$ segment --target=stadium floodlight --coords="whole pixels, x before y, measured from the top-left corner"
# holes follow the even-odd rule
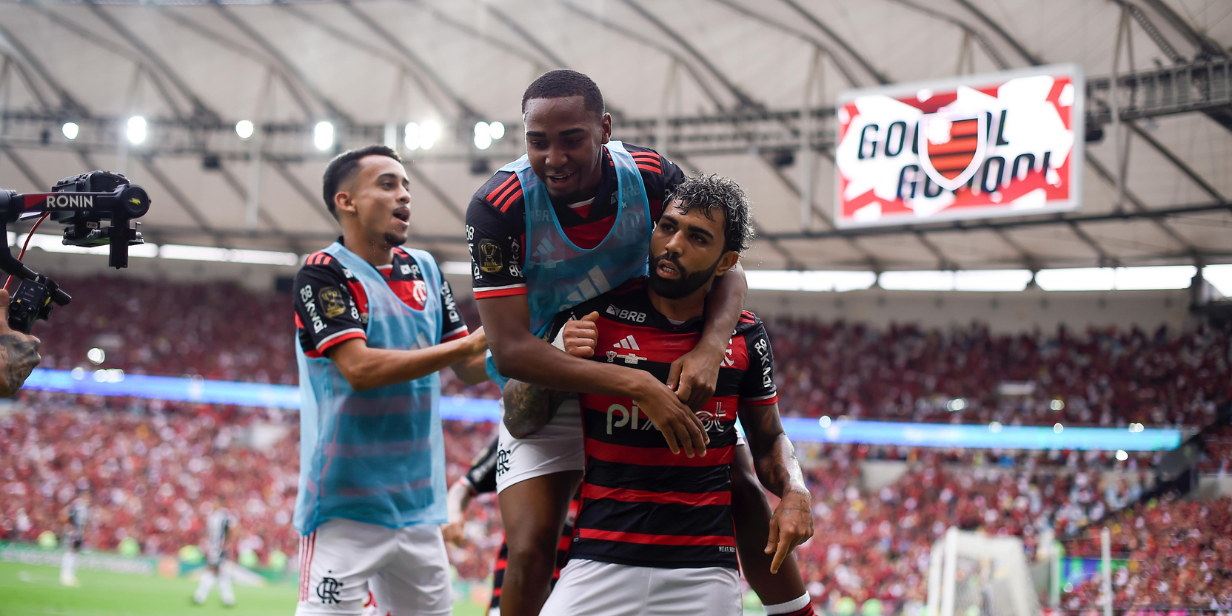
[[[1054,424],[1053,429],[1054,433],[1055,433],[1059,434],[1063,432],[1064,428],[1065,427],[1059,422]]]
[[[419,124],[415,122],[410,122],[405,125],[404,132],[404,144],[407,149],[411,151],[418,150],[421,146],[421,129]]]
[[[1035,279],[1038,286],[1045,291],[1105,291],[1115,289],[1116,273],[1114,268],[1069,268],[1067,269],[1044,269],[1036,273]]]
[[[963,398],[956,398],[951,400],[947,404],[947,409],[952,412],[956,412],[964,410],[967,406],[967,401]]]
[[[322,151],[327,150],[334,145],[335,130],[332,123],[328,121],[321,121],[314,126],[313,137],[314,144],[317,149]]]
[[[989,423],[988,428],[990,432],[994,433],[1001,433],[1003,426],[999,421],[993,421]]]
[[[481,150],[487,150],[491,145],[493,140],[490,131],[490,127],[488,123],[482,121],[475,123],[474,130],[474,145]]]
[[[62,133],[68,140],[75,140],[79,134],[79,128],[78,124],[71,122],[65,122],[62,126]]]
[[[832,422],[831,418],[828,416],[823,416],[819,418],[819,424],[821,428],[829,428]]]
[[[505,135],[506,129],[502,122],[495,121],[488,124],[488,130],[490,137],[494,140],[499,140]]]
[[[1209,265],[1203,268],[1203,277],[1209,283],[1222,295],[1226,297],[1232,297],[1232,264],[1223,264],[1221,265]]]
[[[434,145],[441,135],[442,131],[440,124],[435,121],[430,120],[421,124],[420,131],[420,147],[425,150],[431,149]]]
[[[1051,410],[1056,411],[1060,411],[1065,408],[1065,404],[1063,400],[1059,398],[1055,398],[1050,402],[1050,406]]]
[[[1124,450],[1118,450],[1115,455],[1118,461],[1126,461],[1128,458],[1128,453]]]
[[[134,145],[143,143],[146,139],[148,134],[148,125],[146,119],[141,116],[132,116],[127,122],[127,129],[126,134],[129,141]]]
[[[95,365],[100,365],[105,361],[106,355],[104,349],[97,347],[93,347],[87,353],[87,359]]]
[[[242,139],[247,140],[254,134],[254,126],[252,122],[248,120],[241,120],[236,124],[235,128],[237,135]]]

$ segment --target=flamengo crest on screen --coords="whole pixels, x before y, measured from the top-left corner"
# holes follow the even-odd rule
[[[1080,66],[1057,65],[1032,69],[854,91],[840,94],[837,112],[836,185],[836,222],[843,227],[901,224],[968,218],[1044,213],[1078,209],[1081,199],[1082,134],[1084,80]]]

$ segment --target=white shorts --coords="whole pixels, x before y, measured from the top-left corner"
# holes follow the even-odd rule
[[[299,601],[296,616],[315,616],[360,615],[370,587],[381,612],[399,616],[421,615],[428,616],[452,614],[452,590],[447,553],[439,527],[432,523],[396,529],[341,519],[332,519],[322,524],[313,533],[301,537]]]
[[[539,616],[573,616],[583,614],[590,616],[690,616],[702,614],[709,616],[741,616],[742,604],[737,570],[719,567],[672,569],[628,566],[580,559],[569,560]]]
[[[510,486],[528,479],[564,471],[584,471],[585,465],[584,440],[580,406],[577,396],[569,396],[560,406],[551,421],[535,433],[523,439],[514,438],[505,427],[502,420],[499,425],[499,447],[497,457],[497,489],[498,493]]]

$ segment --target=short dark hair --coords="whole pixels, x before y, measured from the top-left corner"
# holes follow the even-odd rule
[[[605,112],[603,97],[597,84],[585,74],[567,69],[559,69],[550,71],[542,75],[530,84],[524,93],[521,105],[522,113],[525,114],[528,100],[535,99],[562,98],[577,96],[583,97],[585,109],[601,117]]]
[[[338,155],[327,165],[323,178],[323,198],[330,213],[336,215],[334,199],[341,185],[352,177],[358,168],[360,160],[368,156],[376,155],[388,157],[402,163],[400,155],[394,150],[384,145],[375,144],[350,150]]]
[[[724,214],[724,227],[725,251],[743,252],[748,249],[754,235],[752,224],[749,199],[740,186],[732,180],[715,174],[689,177],[670,192],[669,204],[684,213],[694,208],[699,208],[710,220],[716,220],[714,213],[716,209]]]

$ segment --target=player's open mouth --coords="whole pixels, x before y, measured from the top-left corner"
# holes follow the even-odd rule
[[[557,185],[562,184],[569,180],[574,174],[572,172],[568,174],[562,174],[550,175],[546,176],[550,184],[553,184]]]
[[[679,275],[679,271],[667,260],[663,260],[658,263],[656,267],[658,274],[662,277],[675,277]]]
[[[396,219],[409,226],[410,210],[405,208],[401,208],[394,211],[392,216]]]

